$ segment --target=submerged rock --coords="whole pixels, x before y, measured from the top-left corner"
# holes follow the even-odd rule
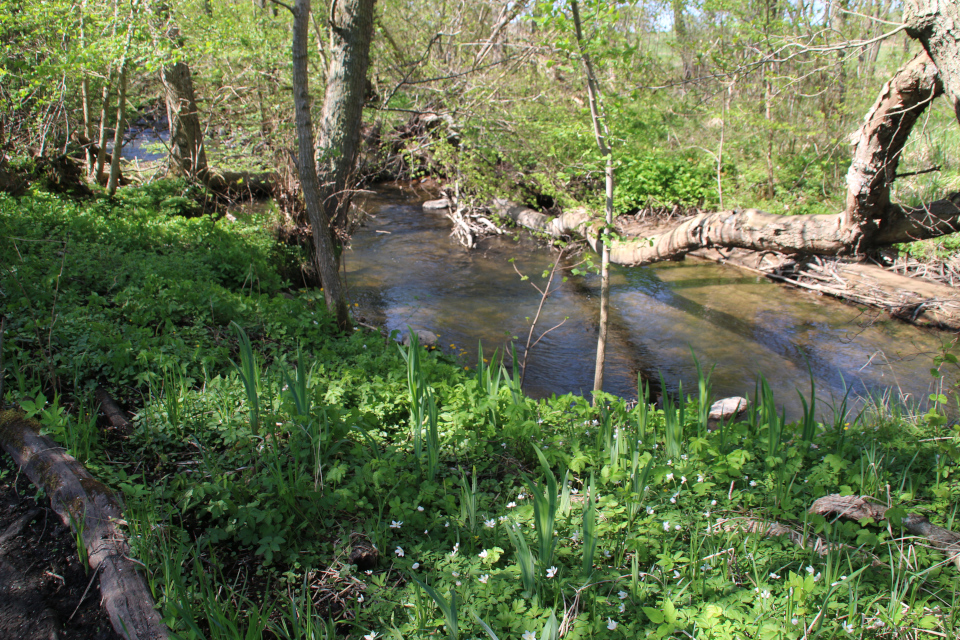
[[[436,211],[449,209],[451,205],[451,201],[447,198],[441,198],[441,199],[425,201],[422,206],[423,210],[428,211]]]

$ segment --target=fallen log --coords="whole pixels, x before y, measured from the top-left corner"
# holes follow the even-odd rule
[[[108,392],[102,387],[98,387],[95,391],[95,398],[100,404],[100,409],[113,429],[119,432],[124,436],[128,436],[132,430],[132,426],[122,411]]]
[[[813,257],[807,260],[769,250],[700,248],[684,255],[733,265],[759,273],[773,280],[847,301],[880,309],[899,319],[918,325],[950,330],[960,330],[960,295],[955,288],[943,284],[897,274],[878,266],[855,262],[851,259]],[[495,213],[531,230],[556,238],[580,236],[596,251],[601,223],[584,208],[576,208],[553,218],[529,208],[506,200],[496,199],[491,208]],[[658,224],[621,224],[618,232],[623,239],[612,244],[610,252],[611,262],[628,266],[637,264],[638,252],[644,252],[644,238],[657,232]]]
[[[868,501],[867,496],[842,496],[835,493],[817,499],[810,508],[808,512],[826,516],[843,517],[858,520],[869,518],[877,521],[886,519],[888,507]],[[908,514],[901,519],[902,527],[913,535],[925,538],[935,548],[939,550],[960,570],[960,534],[933,524],[924,516],[917,514]]]
[[[36,486],[41,487],[50,498],[52,508],[82,539],[90,567],[100,573],[100,587],[103,605],[117,633],[130,640],[153,640],[169,638],[169,633],[155,608],[151,592],[144,578],[137,570],[137,563],[129,557],[130,548],[120,527],[123,523],[120,509],[112,491],[91,476],[83,466],[54,441],[38,434],[39,426],[15,410],[0,411],[0,444]]]

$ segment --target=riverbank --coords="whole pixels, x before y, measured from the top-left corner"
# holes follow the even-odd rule
[[[835,404],[825,420],[813,419],[824,398],[806,394],[808,410],[799,421],[785,421],[770,386],[761,385],[744,420],[710,431],[704,410],[712,398],[706,373],[691,386],[690,402],[656,408],[604,394],[595,407],[580,395],[531,400],[489,352],[467,363],[448,353],[400,347],[377,332],[337,333],[317,294],[288,287],[276,269],[283,255],[259,219],[231,222],[206,216],[186,218],[176,187],[161,184],[121,191],[118,200],[77,202],[50,196],[0,200],[0,233],[5,269],[2,274],[7,403],[13,404],[124,499],[123,527],[166,624],[182,637],[212,637],[219,632],[265,638],[420,636],[444,632],[455,637],[537,635],[562,626],[567,637],[612,638],[683,632],[709,639],[761,630],[787,638],[845,636],[846,630],[927,628],[949,636],[959,628],[956,613],[939,605],[953,590],[954,575],[938,552],[866,521],[840,522],[806,512],[815,499],[832,494],[888,495],[889,505],[949,527],[956,479],[955,435],[937,410],[919,417],[879,402],[860,414]],[[95,419],[94,385],[106,386],[130,419],[130,431],[109,429]],[[919,591],[898,597],[907,581]],[[790,540],[820,540],[813,549]]]

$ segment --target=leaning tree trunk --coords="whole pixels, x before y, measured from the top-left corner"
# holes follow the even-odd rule
[[[336,317],[338,326],[344,330],[352,326],[343,288],[340,280],[338,264],[330,231],[329,219],[322,201],[321,191],[315,163],[308,77],[308,58],[307,47],[310,10],[310,0],[295,0],[292,54],[293,62],[293,83],[298,145],[298,167],[305,205],[311,225],[314,246],[313,257],[315,266],[322,280],[325,299],[328,308]]]
[[[898,72],[884,87],[857,134],[853,161],[847,176],[848,190],[847,209],[838,215],[781,216],[752,209],[705,213],[648,230],[650,235],[644,239],[613,242],[610,260],[617,264],[637,265],[679,258],[692,251],[713,246],[795,254],[841,255],[862,253],[878,247],[936,237],[960,231],[960,193],[913,209],[889,203],[889,193],[904,146],[912,128],[923,111],[946,87],[940,82],[937,68],[926,53],[921,53]],[[504,201],[495,205],[503,214],[523,224],[556,236],[575,233],[587,238],[596,250],[597,241],[596,225],[588,211],[578,208],[552,220]]]
[[[375,0],[344,0],[332,5],[337,10],[331,16],[332,43],[320,132],[319,162],[323,173],[321,189],[323,210],[335,229],[346,230],[348,225],[348,213],[352,195],[351,184],[361,141],[361,123],[370,47],[373,31],[373,19]]]
[[[904,19],[908,26],[907,33],[920,41],[938,69],[945,92],[952,102],[958,120],[960,120],[960,5],[954,0],[904,0]]]
[[[163,67],[160,75],[164,87],[170,134],[170,156],[179,171],[190,177],[205,181],[208,169],[203,140],[203,134],[198,113],[190,68],[184,61]]]
[[[868,237],[889,224],[890,202],[890,188],[894,181],[903,150],[913,126],[927,107],[943,90],[936,67],[926,52],[921,52],[884,85],[874,105],[864,119],[864,123],[854,137],[855,147],[852,161],[847,174],[847,197],[842,226],[851,233],[858,232]]]

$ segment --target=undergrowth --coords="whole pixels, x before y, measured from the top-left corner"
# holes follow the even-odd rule
[[[879,400],[854,413],[844,404],[825,408],[810,390],[802,419],[787,422],[762,379],[746,414],[728,424],[709,424],[710,377],[702,372],[691,397],[665,398],[662,408],[602,394],[595,407],[579,396],[528,399],[498,353],[470,370],[452,357],[370,331],[338,335],[316,294],[288,291],[272,269],[275,247],[259,228],[181,216],[189,206],[168,185],[129,191],[121,199],[80,204],[41,194],[0,202],[3,261],[0,302],[6,318],[7,395],[125,498],[127,529],[165,620],[179,638],[400,638],[445,635],[450,638],[888,638],[957,635],[958,572],[935,551],[901,531],[896,520],[909,508],[951,528],[956,514],[960,438],[943,417],[941,395],[924,417]],[[88,390],[102,383],[140,407],[128,438],[107,440],[96,428]],[[831,493],[866,495],[893,507],[887,522],[832,520],[806,512],[813,500]],[[773,521],[797,533],[805,544],[765,534]]]

